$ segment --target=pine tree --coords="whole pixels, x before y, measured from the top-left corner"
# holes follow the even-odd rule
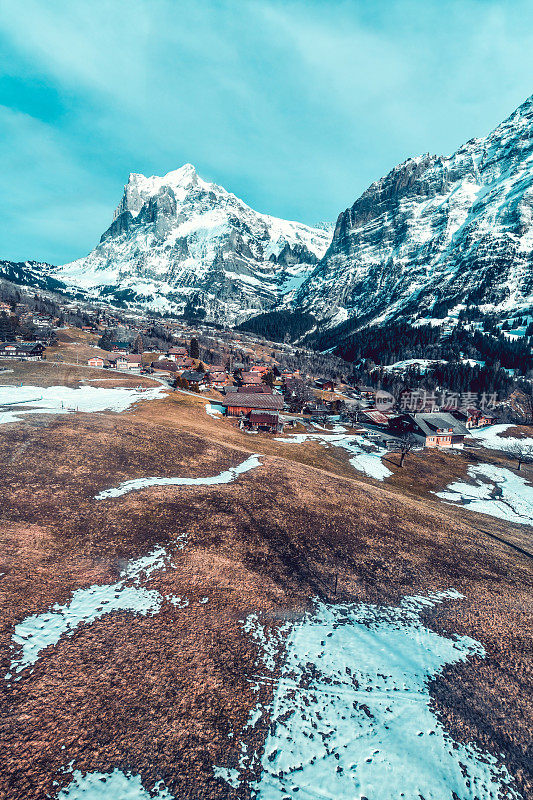
[[[144,351],[144,345],[142,337],[139,333],[134,341],[132,352],[135,354],[142,354]]]
[[[192,337],[190,341],[190,357],[193,359],[198,359],[200,354],[199,349],[199,344],[197,338]]]

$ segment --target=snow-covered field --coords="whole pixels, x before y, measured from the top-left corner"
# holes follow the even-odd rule
[[[156,794],[150,793],[144,789],[139,776],[121,772],[116,768],[112,773],[102,773],[96,772],[83,775],[79,770],[75,771],[71,782],[58,794],[58,800],[174,800],[173,796],[168,791],[161,782],[155,787]]]
[[[436,493],[438,497],[449,502],[463,504],[468,510],[490,515],[509,522],[533,525],[533,487],[526,482],[524,478],[508,469],[487,464],[469,465],[468,476],[475,482],[472,484],[458,481],[451,484],[444,491]]]
[[[508,429],[515,427],[513,424],[497,424],[489,427],[478,429],[472,429],[470,432],[472,436],[485,447],[489,449],[500,450],[504,451],[519,441],[521,445],[533,447],[533,438],[523,438],[503,437],[500,435]]]
[[[452,741],[433,712],[428,684],[447,664],[485,656],[482,645],[468,637],[442,636],[425,627],[420,618],[423,611],[441,602],[462,598],[452,590],[423,596],[406,597],[397,609],[363,604],[329,605],[321,602],[297,624],[290,624],[280,675],[275,681],[272,707],[265,709],[258,705],[251,713],[248,727],[253,727],[264,713],[268,713],[269,729],[263,754],[249,753],[243,743],[238,768],[215,767],[215,773],[236,788],[249,778],[255,800],[280,800],[298,798],[309,800],[359,800],[364,797],[382,800],[450,800],[454,797],[463,800],[496,800],[503,791],[507,799],[519,800],[507,771],[493,756],[472,746]],[[255,617],[246,629],[257,628],[255,638],[269,649],[271,641]],[[272,681],[272,676],[260,660],[265,681]]]
[[[34,413],[63,414],[71,411],[90,412],[110,411],[119,412],[123,411],[139,400],[151,400],[162,396],[166,390],[160,386],[146,389],[124,388],[109,388],[89,386],[74,388],[63,386],[42,387],[36,386],[5,386],[0,386],[0,406],[8,407],[0,411],[0,424],[19,421],[24,415]]]
[[[420,359],[414,358],[412,359],[408,359],[391,364],[383,367],[383,371],[399,371],[406,370],[410,368],[417,367],[422,374],[426,372],[428,368],[432,368],[439,364],[448,363],[448,361],[436,359]]]
[[[375,444],[371,445],[372,449],[368,449],[368,443],[363,436],[355,434],[325,432],[321,434],[310,433],[300,434],[290,434],[285,437],[276,437],[276,441],[286,443],[302,444],[308,441],[316,441],[326,446],[340,447],[354,455],[349,460],[351,465],[357,470],[370,477],[381,480],[393,474],[382,462],[382,457],[388,453],[387,449]],[[342,431],[346,430],[341,426],[334,426]],[[366,448],[361,445],[367,444]]]
[[[94,498],[99,500],[120,496],[132,491],[135,491],[157,485],[167,486],[172,485],[181,486],[218,485],[232,482],[237,476],[260,466],[261,462],[258,455],[252,455],[238,465],[223,471],[218,474],[213,476],[193,478],[185,477],[155,477],[141,478],[125,481],[117,487],[102,491]]]

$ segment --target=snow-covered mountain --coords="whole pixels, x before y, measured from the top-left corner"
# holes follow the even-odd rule
[[[401,317],[409,319],[441,317],[459,304],[474,304],[488,311],[506,312],[524,310],[533,305],[533,95],[486,138],[470,140],[449,157],[426,155],[410,159],[370,186],[356,202],[339,216],[331,244],[325,256],[297,292],[294,305],[311,312],[330,327],[352,318],[354,325]]]
[[[332,231],[322,226],[316,228],[258,213],[220,186],[204,181],[190,163],[162,177],[131,174],[110,226],[95,249],[86,257],[57,268],[55,276],[69,285],[87,290],[90,297],[112,300],[121,300],[153,310],[180,313],[186,309],[206,314],[207,319],[237,321],[264,311],[283,298],[288,302],[323,255],[331,239]]]
[[[67,286],[59,280],[54,277],[57,268],[45,262],[28,261],[24,262],[16,262],[4,260],[0,260],[0,280],[5,280],[11,283],[62,293],[68,292]]]

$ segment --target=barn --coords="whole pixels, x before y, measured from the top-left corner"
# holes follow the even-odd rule
[[[226,409],[226,415],[238,417],[242,415],[247,416],[253,411],[274,412],[278,412],[283,409],[283,400],[281,396],[277,395],[262,393],[252,393],[248,394],[239,392],[235,392],[226,397],[221,403]]]

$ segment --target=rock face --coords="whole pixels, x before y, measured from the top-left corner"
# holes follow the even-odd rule
[[[394,318],[419,318],[441,316],[459,304],[475,304],[488,311],[527,310],[533,303],[533,95],[485,139],[471,139],[450,157],[426,155],[410,159],[370,186],[356,202],[339,216],[331,244],[325,256],[297,292],[294,304],[332,326],[349,319],[362,323]]]
[[[86,290],[89,296],[129,302],[157,311],[180,313],[186,310],[213,320],[223,319],[232,322],[260,313],[284,298],[287,302],[323,255],[331,239],[331,231],[282,220],[256,212],[224,188],[201,179],[192,165],[188,164],[162,177],[148,177],[138,174],[131,174],[110,226],[95,249],[86,257],[58,268],[55,276],[66,283]]]

